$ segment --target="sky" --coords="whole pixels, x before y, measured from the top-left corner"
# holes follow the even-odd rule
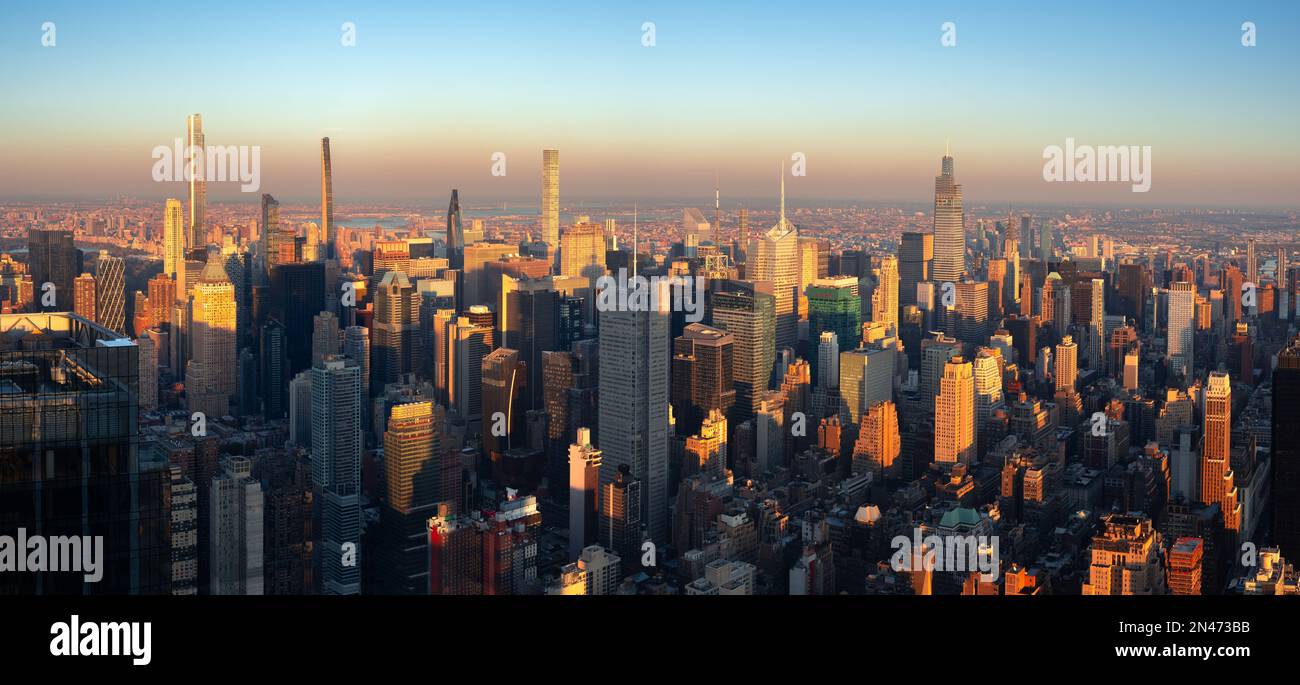
[[[875,202],[927,200],[947,143],[968,203],[1174,205],[1293,208],[1299,204],[1300,2],[989,2],[933,3],[821,2],[250,2],[230,0],[210,3],[0,2],[0,197],[183,196],[183,184],[153,182],[151,150],[184,135],[186,115],[201,112],[208,144],[260,146],[260,189],[284,200],[310,199],[319,193],[319,138],[331,137],[336,202],[428,199],[437,206],[457,186],[466,205],[539,196],[542,148],[561,150],[561,202],[695,197],[710,204],[716,177],[726,204],[755,198],[775,204],[781,164],[802,152],[807,175],[786,177],[792,206],[827,199]],[[1043,181],[1044,149],[1071,138],[1081,144],[1152,146],[1151,191],[1133,194],[1128,183],[1050,183]],[[233,183],[211,183],[209,201],[257,201]],[[1242,22],[1256,24],[1256,46],[1242,47]],[[955,24],[956,46],[942,46],[944,22]],[[492,176],[492,155],[505,154],[506,175]],[[355,25],[356,46],[342,46],[344,22]],[[54,22],[55,46],[43,47],[44,22]],[[643,46],[645,23],[654,23],[654,46]]]

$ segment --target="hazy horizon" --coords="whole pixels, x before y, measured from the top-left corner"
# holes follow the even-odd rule
[[[151,151],[184,136],[186,116],[201,113],[208,145],[259,146],[261,187],[243,201],[235,183],[208,182],[209,202],[256,201],[262,191],[290,201],[319,193],[319,138],[330,136],[336,202],[431,201],[457,187],[465,198],[497,202],[540,195],[541,150],[559,148],[561,202],[698,198],[710,207],[716,178],[726,204],[746,198],[776,203],[779,167],[805,154],[807,176],[787,176],[787,202],[927,202],[947,144],[969,204],[1266,207],[1295,206],[1300,141],[1291,118],[1300,108],[1296,89],[1278,86],[1293,78],[1300,46],[1283,38],[1300,27],[1300,6],[1288,3],[1238,7],[1181,6],[1175,15],[1112,1],[1081,9],[1036,6],[887,8],[837,2],[808,2],[792,15],[779,5],[703,7],[679,2],[638,9],[585,3],[557,7],[411,7],[397,13],[333,2],[312,12],[244,2],[153,10],[68,2],[5,8],[10,20],[0,23],[0,59],[26,67],[12,73],[0,114],[0,197],[181,197],[185,186],[153,182]],[[1148,193],[1132,193],[1127,183],[1049,183],[1042,180],[1044,148],[1069,138],[1082,144],[1151,146],[1153,183]],[[1245,18],[1258,24],[1258,45],[1242,47],[1240,25]],[[57,26],[57,46],[42,47],[40,28],[48,20]],[[941,24],[955,23],[956,46],[941,46]],[[356,46],[340,45],[343,23],[356,26]],[[506,176],[491,175],[492,155],[505,153]],[[655,45],[642,46],[644,22],[655,23]]]

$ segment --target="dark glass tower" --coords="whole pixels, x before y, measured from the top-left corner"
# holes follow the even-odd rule
[[[271,269],[270,285],[271,301],[271,314],[283,324],[286,334],[286,349],[289,362],[287,378],[311,367],[311,345],[313,330],[313,318],[323,310],[325,305],[325,268],[322,262],[279,264]]]
[[[28,241],[29,259],[29,270],[32,276],[34,299],[38,309],[52,311],[73,311],[73,280],[83,271],[82,254],[75,246],[72,231],[63,229],[30,230]],[[46,282],[54,284],[56,297],[54,306],[48,307],[43,305],[44,286]]]
[[[1300,335],[1291,340],[1288,347],[1279,353],[1276,367],[1273,373],[1272,416],[1272,488],[1274,540],[1285,559],[1300,559],[1300,423],[1294,419],[1300,412]]]
[[[448,209],[447,216],[446,245],[450,268],[455,269],[463,268],[464,235],[458,193],[458,189],[453,189]]]
[[[132,341],[71,313],[0,315],[0,452],[0,531],[7,535],[44,536],[48,546],[63,535],[83,546],[102,544],[102,556],[91,555],[91,566],[98,565],[99,579],[90,580],[92,567],[71,571],[13,571],[0,573],[0,594],[152,594],[168,592],[170,575],[170,542],[164,506],[171,475],[163,462],[138,451],[138,348]]]

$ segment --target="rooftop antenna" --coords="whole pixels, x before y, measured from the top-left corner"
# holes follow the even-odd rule
[[[713,242],[720,245],[720,234],[721,226],[719,176],[715,168],[715,219],[712,238]]]
[[[780,198],[779,223],[783,228],[786,223],[785,212],[785,192],[784,169],[784,160],[782,160],[780,167]]]

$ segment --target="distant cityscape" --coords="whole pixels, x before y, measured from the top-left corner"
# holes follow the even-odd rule
[[[330,137],[320,139],[320,202],[283,205],[264,187],[258,203],[208,203],[201,173],[172,200],[0,201],[0,546],[23,555],[23,567],[0,572],[0,594],[347,595],[1192,595],[1299,594],[1300,524],[1300,233],[1296,210],[966,205],[957,155],[935,155],[935,177],[914,179],[933,204],[806,203],[787,198],[785,166],[766,203],[729,201],[720,182],[699,192],[712,203],[570,202],[561,193],[561,150],[543,150],[537,203],[479,202],[449,187],[427,207],[347,202],[335,196]],[[74,574],[55,563],[74,541],[86,555]],[[184,121],[187,145],[203,146],[203,118]],[[667,285],[703,293],[697,313]]]

